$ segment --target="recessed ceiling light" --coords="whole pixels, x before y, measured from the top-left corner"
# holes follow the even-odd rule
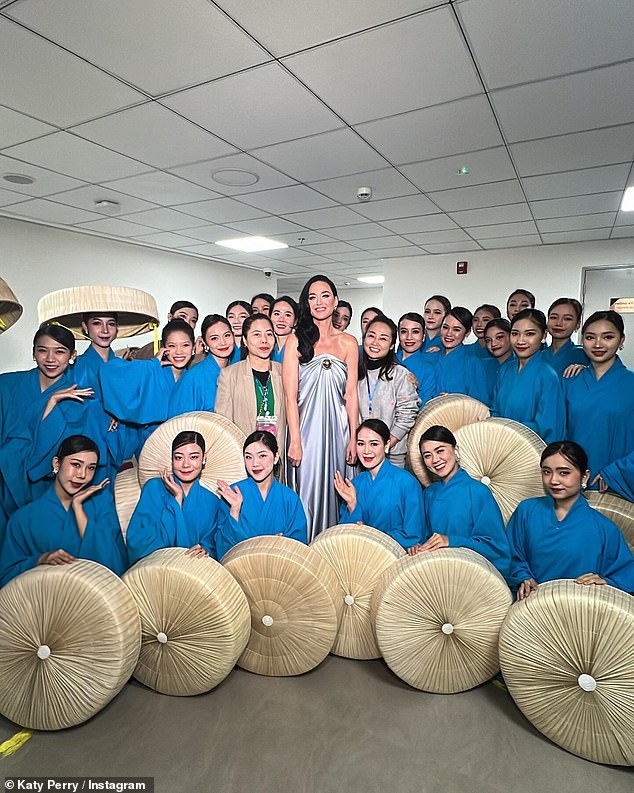
[[[250,186],[256,184],[260,178],[257,174],[241,169],[222,169],[212,172],[211,177],[213,181],[226,186]]]
[[[467,175],[471,172],[468,166],[462,166],[455,172],[459,175]]]
[[[634,186],[629,186],[625,191],[620,208],[620,210],[625,212],[634,211]]]
[[[362,276],[357,278],[358,281],[363,283],[370,284],[383,284],[385,279],[383,275],[369,275],[367,276]]]
[[[13,184],[28,185],[32,184],[36,181],[35,178],[25,174],[8,173],[3,175],[3,179],[8,182]]]
[[[254,252],[268,250],[287,248],[288,244],[262,237],[255,236],[251,237],[238,238],[218,241],[215,244],[225,247],[245,252]]]

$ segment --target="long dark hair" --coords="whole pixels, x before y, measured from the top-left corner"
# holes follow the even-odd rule
[[[334,297],[338,297],[337,290],[333,282],[327,277],[323,275],[315,275],[304,286],[299,297],[298,306],[296,330],[296,334],[298,345],[299,363],[306,363],[312,360],[314,356],[314,348],[319,338],[319,330],[312,316],[308,299],[310,289],[315,282],[322,282],[327,284],[331,290]]]
[[[396,324],[389,318],[383,315],[379,315],[369,322],[366,328],[365,336],[373,325],[381,323],[389,327],[392,339],[391,348],[381,361],[378,378],[387,381],[391,380],[394,368],[399,364],[395,354],[395,347],[398,334],[398,330]],[[368,356],[364,348],[360,358],[358,374],[359,379],[365,378],[368,368],[367,364],[369,360]]]

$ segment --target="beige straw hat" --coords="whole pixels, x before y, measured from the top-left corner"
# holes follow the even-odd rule
[[[5,717],[27,729],[56,730],[80,724],[93,716],[115,697],[129,678],[137,662],[141,639],[140,618],[134,599],[120,579],[108,569],[92,561],[80,560],[70,564],[57,566],[41,565],[17,576],[0,591],[0,711]]]
[[[221,563],[236,579],[247,596],[251,612],[251,635],[247,646],[237,664],[248,671],[264,675],[275,676],[297,675],[311,670],[324,660],[332,648],[336,637],[343,602],[339,595],[337,580],[329,564],[311,548],[293,539],[281,536],[264,536],[248,539],[236,545],[226,553]]]
[[[519,502],[527,498],[543,496],[544,492],[542,483],[540,463],[541,454],[546,445],[538,435],[523,425],[510,419],[492,418],[473,424],[469,424],[455,431],[455,436],[459,446],[462,467],[474,478],[489,486],[499,506],[506,524]]]
[[[205,438],[207,461],[202,473],[200,481],[203,486],[215,493],[218,479],[232,483],[246,478],[242,449],[246,437],[242,431],[228,419],[216,413],[198,411],[180,415],[169,420],[160,425],[145,442],[139,460],[139,481],[142,487],[150,478],[160,477],[165,469],[171,470],[172,453],[171,449],[174,438],[182,431],[197,431]]]
[[[239,585],[226,569],[209,557],[188,557],[185,548],[167,548],[158,550],[141,560],[124,574],[123,578],[138,605],[142,626],[142,646],[134,677],[145,685],[163,694],[185,696],[206,692],[218,685],[230,672],[247,644],[251,628],[250,610],[247,600]]]
[[[38,304],[38,314],[40,324],[47,322],[57,322],[71,330],[77,339],[85,338],[81,325],[83,313],[116,312],[118,316],[118,338],[129,337],[145,333],[158,325],[158,310],[154,297],[147,292],[129,287],[91,285],[68,288],[50,293],[42,297]]]
[[[6,282],[0,277],[0,334],[8,329],[17,322],[23,312],[23,308],[16,296]]]
[[[634,503],[612,494],[603,494],[593,491],[586,491],[585,496],[589,504],[615,523],[621,530],[629,547],[634,554]]]
[[[344,604],[340,626],[331,653],[347,658],[362,659],[380,658],[381,654],[376,642],[370,612],[370,602],[376,583],[383,571],[395,561],[405,555],[405,550],[387,534],[369,526],[356,524],[343,524],[329,528],[317,535],[310,546],[332,566],[338,581],[338,597]]]
[[[590,761],[618,765],[634,765],[634,597],[607,585],[582,586],[571,580],[556,580],[539,585],[538,591],[513,605],[501,629],[499,651],[502,670],[507,687],[517,705],[534,727],[563,748]]]
[[[126,469],[118,473],[115,478],[114,491],[115,505],[124,541],[125,540],[129,523],[131,518],[140,498],[141,492],[141,488],[138,477],[138,468],[135,462],[132,467]]]
[[[484,558],[471,550],[462,548],[445,548],[401,558],[385,571],[376,585],[371,604],[377,642],[387,664],[396,675],[413,687],[432,693],[454,693],[470,689],[490,679],[498,670],[498,638],[501,625],[512,602],[512,595],[500,573]]]
[[[490,414],[488,407],[484,404],[468,396],[460,394],[449,394],[444,396],[440,396],[428,401],[420,412],[408,438],[408,448],[407,455],[409,466],[424,487],[428,486],[433,481],[428,470],[422,460],[419,449],[420,438],[426,430],[435,425],[443,426],[454,433],[462,426],[483,420],[488,418]]]

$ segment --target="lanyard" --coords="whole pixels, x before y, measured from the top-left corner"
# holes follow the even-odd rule
[[[368,406],[369,414],[372,415],[373,411],[373,401],[376,390],[379,383],[379,378],[377,375],[377,379],[371,391],[370,387],[368,374],[366,371],[366,384],[368,396]]]
[[[259,379],[255,376],[255,383],[257,394],[261,398],[257,401],[261,401],[260,409],[258,411],[258,416],[270,416],[269,395],[270,374],[264,387]]]

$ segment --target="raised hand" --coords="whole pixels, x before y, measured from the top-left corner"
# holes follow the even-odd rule
[[[344,478],[339,471],[336,471],[334,478],[334,485],[337,492],[339,494],[346,504],[350,513],[353,512],[357,504],[357,494],[356,489],[349,478]]]
[[[230,514],[235,520],[239,519],[241,509],[243,501],[243,497],[237,485],[231,488],[227,482],[218,479],[217,488],[217,493],[230,505]]]
[[[99,483],[91,485],[78,491],[72,498],[71,502],[73,506],[81,505],[94,494],[102,490],[109,484],[110,480],[106,478]]]
[[[83,403],[85,399],[93,396],[95,391],[91,388],[78,388],[77,383],[65,389],[60,389],[50,396],[41,419],[45,419],[59,402],[69,399]]]
[[[182,507],[183,497],[183,491],[179,483],[175,481],[173,474],[164,469],[162,473],[161,478],[166,488],[170,494],[174,496],[180,507]]]

